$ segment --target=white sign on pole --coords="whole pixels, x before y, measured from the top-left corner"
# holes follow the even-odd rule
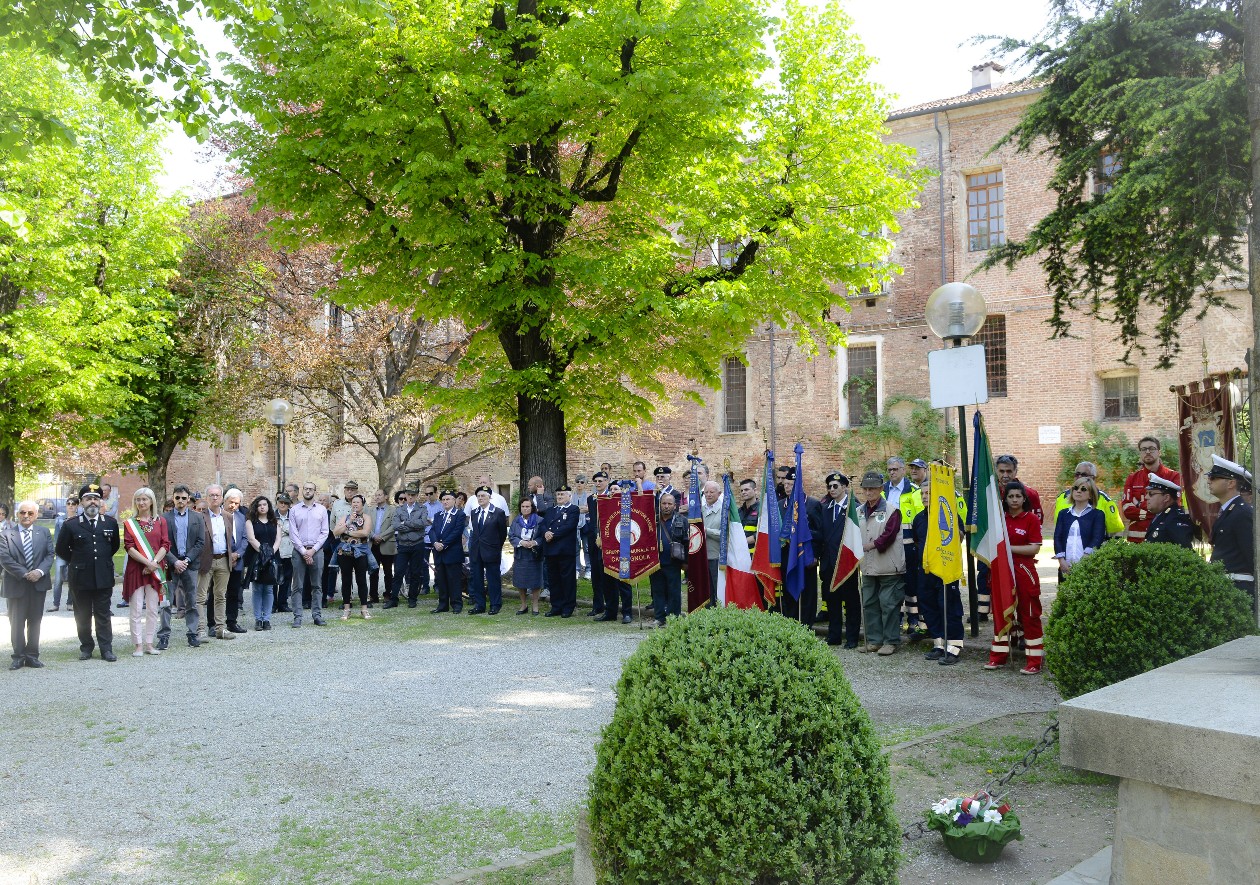
[[[971,345],[964,347],[948,348],[930,351],[928,355],[931,407],[938,408],[969,406],[987,403],[988,397],[984,345]]]

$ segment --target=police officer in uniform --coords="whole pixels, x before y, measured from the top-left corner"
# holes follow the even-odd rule
[[[74,613],[80,644],[80,660],[90,660],[95,645],[99,645],[102,659],[109,662],[117,661],[112,649],[111,601],[115,580],[113,557],[120,547],[120,535],[118,521],[102,512],[100,487],[93,482],[83,486],[80,492],[81,511],[78,518],[64,523],[57,537],[56,555],[68,563],[70,593],[74,603]],[[95,644],[93,638],[93,620],[96,633]]]
[[[1213,455],[1213,466],[1208,475],[1210,492],[1221,502],[1221,508],[1212,530],[1212,562],[1221,562],[1232,581],[1254,599],[1255,583],[1253,526],[1254,516],[1253,508],[1242,498],[1241,493],[1251,489],[1253,479],[1251,474],[1235,462]]]
[[[556,488],[556,505],[549,508],[542,517],[543,538],[545,542],[544,556],[550,576],[551,607],[546,616],[572,617],[576,607],[576,565],[578,542],[578,528],[579,510],[571,501],[572,488],[566,484]],[[600,620],[612,620],[616,613],[615,605],[609,614],[607,596],[605,602],[605,613]]]
[[[1145,532],[1145,542],[1173,543],[1188,549],[1192,547],[1194,524],[1189,514],[1180,505],[1181,488],[1176,482],[1149,472],[1145,494],[1145,510],[1150,514],[1154,514]]]

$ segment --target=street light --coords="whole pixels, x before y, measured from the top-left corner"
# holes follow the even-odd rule
[[[276,427],[276,447],[277,494],[283,492],[285,476],[284,457],[284,428],[289,422],[292,411],[292,404],[285,399],[279,397],[270,401],[267,406],[267,420]]]
[[[983,295],[974,287],[966,283],[952,282],[937,288],[928,298],[924,316],[931,331],[939,337],[952,343],[953,348],[962,346],[963,339],[972,337],[981,329],[988,315]],[[975,638],[979,631],[978,594],[974,560],[970,548],[970,538],[964,533],[968,543],[967,565],[968,569],[971,634]],[[957,411],[960,440],[962,473],[965,499],[970,500],[970,473],[966,427],[965,406],[959,405]]]

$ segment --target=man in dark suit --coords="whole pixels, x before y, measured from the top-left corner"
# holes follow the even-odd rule
[[[499,613],[501,606],[501,573],[502,549],[507,536],[508,525],[506,512],[492,505],[490,499],[492,489],[484,484],[476,489],[477,507],[473,510],[468,554],[470,569],[469,593],[473,603],[470,614],[483,614],[487,612],[487,595],[490,615]]]
[[[41,668],[45,665],[39,661],[39,637],[46,595],[51,586],[51,574],[53,559],[53,539],[47,527],[35,525],[39,506],[33,501],[22,501],[17,504],[17,524],[10,523],[0,537],[0,565],[3,569],[3,580],[0,592],[6,599],[11,628],[12,658],[10,670],[17,670],[23,667]]]
[[[1213,466],[1208,475],[1210,492],[1221,502],[1221,508],[1212,530],[1212,562],[1221,562],[1232,581],[1255,600],[1255,554],[1253,534],[1254,510],[1242,498],[1241,493],[1252,488],[1252,475],[1240,465],[1213,454]]]
[[[112,663],[117,660],[112,649],[111,601],[115,579],[113,556],[119,549],[121,541],[117,521],[102,513],[100,487],[93,482],[83,486],[80,492],[81,513],[78,518],[64,523],[56,541],[56,554],[68,563],[70,588],[80,645],[80,660],[90,660],[95,645],[99,644],[102,659]],[[97,641],[93,641],[93,622]]]
[[[171,603],[184,618],[189,647],[200,647],[200,641],[197,637],[200,626],[200,618],[196,598],[196,592],[202,555],[206,541],[206,526],[201,516],[191,505],[191,491],[187,485],[177,485],[173,490],[174,509],[166,515],[171,548],[166,557],[169,577],[168,593]],[[165,650],[169,645],[171,610],[164,607],[157,637],[159,650]]]
[[[579,530],[580,537],[584,538],[591,563],[590,579],[592,587],[593,604],[590,615],[598,618],[605,614],[605,584],[613,580],[604,570],[598,513],[598,499],[609,494],[609,475],[602,470],[595,473],[592,478],[595,486],[594,490],[587,498],[587,518]]]
[[[246,535],[246,516],[242,508],[243,502],[243,494],[239,488],[230,487],[225,491],[223,511],[232,518],[234,543],[231,549],[231,568],[226,594],[226,627],[232,634],[243,634],[248,632],[238,624],[239,612],[243,606],[245,551],[248,545]]]
[[[576,607],[576,566],[579,512],[577,507],[571,503],[571,486],[563,485],[557,489],[555,506],[551,507],[542,517],[543,538],[545,542],[544,555],[549,576],[551,603],[547,616],[572,617]],[[615,604],[609,615],[609,602],[606,596],[604,620],[615,619]]]
[[[819,576],[818,561],[813,565],[806,568],[805,583],[799,600],[795,599],[788,593],[781,593],[779,599],[784,616],[812,626],[817,615]],[[779,499],[781,519],[786,523],[791,517],[790,509],[794,485],[797,480],[795,466],[782,466],[777,469],[780,482],[779,488],[784,496]],[[822,504],[817,498],[806,496],[806,516],[812,539],[817,539],[822,533],[824,513]],[[783,563],[787,564],[788,546],[785,542],[782,549]],[[816,556],[820,545],[814,540]]]
[[[818,558],[823,597],[826,601],[829,626],[827,643],[831,645],[845,644],[845,648],[856,648],[860,637],[861,607],[859,588],[859,575],[856,570],[835,592],[829,588],[834,575],[845,530],[849,488],[848,477],[836,471],[825,478],[829,496],[822,502],[823,513],[821,535],[815,538],[815,548]]]
[[[453,490],[444,490],[441,495],[442,510],[435,515],[429,528],[429,535],[433,552],[438,605],[431,613],[451,612],[456,613],[462,612],[462,595],[461,591],[463,554],[462,537],[467,518],[464,512],[455,506],[455,496]]]
[[[1193,548],[1194,524],[1189,514],[1179,506],[1183,490],[1175,481],[1148,472],[1143,504],[1149,520],[1143,541],[1150,542],[1172,543],[1187,549]]]
[[[394,509],[394,539],[396,544],[395,579],[385,608],[397,607],[404,579],[407,586],[408,607],[413,608],[417,607],[419,595],[429,593],[426,556],[426,535],[432,542],[432,532],[428,507],[422,502],[417,501],[418,486],[411,484],[405,489],[405,502]],[[454,555],[448,546],[447,557]],[[462,547],[458,562],[462,565]]]

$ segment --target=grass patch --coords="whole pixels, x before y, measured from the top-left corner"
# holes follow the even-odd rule
[[[471,885],[568,885],[572,884],[573,850],[568,850],[514,869],[494,872],[470,880]]]
[[[576,809],[556,814],[507,808],[480,809],[452,803],[428,810],[406,805],[382,791],[372,790],[319,802],[299,813],[284,813],[277,821],[274,846],[258,851],[238,852],[232,843],[217,841],[209,844],[186,840],[174,845],[164,867],[173,881],[205,881],[236,885],[282,882],[304,885],[429,882],[457,871],[500,863],[516,852],[540,851],[572,840]],[[564,865],[549,858],[529,866],[547,874]],[[221,820],[208,828],[219,831],[229,823]],[[510,878],[491,882],[536,881]]]
[[[947,728],[949,724],[933,724],[929,725],[900,726],[882,725],[876,727],[881,747],[886,748],[917,739]]]

